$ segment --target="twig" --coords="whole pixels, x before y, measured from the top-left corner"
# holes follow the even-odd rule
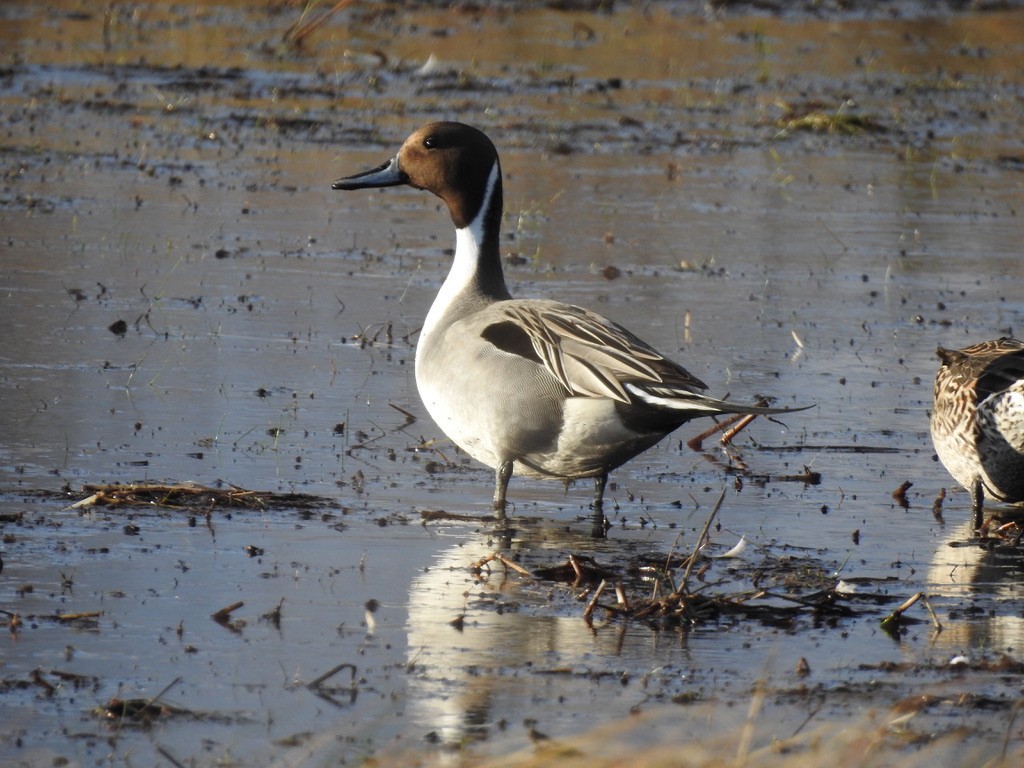
[[[682,530],[674,539],[667,556],[665,564],[665,574],[671,589],[671,593],[676,593],[676,588],[672,573],[671,562],[673,553],[683,534]],[[656,598],[660,581],[661,580],[655,579],[654,584],[654,589],[652,595],[652,600]]]
[[[307,688],[312,689],[318,688],[327,680],[339,672],[347,668],[351,671],[351,676],[350,687],[355,687],[355,676],[357,672],[356,666],[351,663],[341,663],[319,677],[307,684]]]
[[[99,680],[92,676],[69,672],[57,669],[51,669],[50,673],[65,682],[69,682],[77,686],[92,681]]]
[[[724,432],[719,441],[720,444],[727,445],[731,442],[733,438],[749,425],[757,416],[757,414],[748,414],[740,418],[736,424]]]
[[[406,422],[399,429],[409,426],[417,421],[417,417],[408,411],[392,403],[388,403],[388,405],[400,413],[406,418]]]
[[[479,573],[483,571],[484,567],[496,559],[496,553],[491,554],[486,556],[473,563],[469,567],[470,571],[474,573]],[[490,570],[488,567],[488,573]]]
[[[186,768],[181,762],[176,759],[167,751],[165,747],[159,746],[157,748],[158,753],[162,755],[166,759],[176,768]]]
[[[700,451],[704,440],[723,430],[727,429],[745,417],[737,414],[729,417],[720,422],[715,423],[712,427],[692,438],[687,442],[687,446],[694,451]]]
[[[524,576],[534,578],[534,575],[530,571],[516,563],[506,556],[497,552],[495,552],[482,558],[476,562],[470,565],[470,571],[477,573],[481,572],[486,565],[496,560],[500,562],[508,568],[515,571]]]
[[[706,537],[713,521],[723,503],[727,488],[723,489],[711,512],[708,517],[702,530],[697,540],[693,551],[688,560],[681,585],[676,594],[687,593],[688,581]]]
[[[496,558],[504,565],[508,568],[515,571],[520,574],[528,577],[533,578],[533,574],[530,571],[516,563],[506,556],[500,553],[496,553]]]
[[[74,503],[69,507],[72,509],[85,508],[93,506],[102,498],[103,494],[98,492],[93,494],[86,498]]]
[[[578,585],[583,579],[583,572],[575,556],[570,554],[568,558],[569,563],[574,572],[576,577],[574,585]]]
[[[181,682],[182,678],[179,676],[166,685],[158,694],[149,699],[147,706],[152,705],[156,705],[165,693],[166,693],[174,686]],[[182,712],[188,712],[184,708],[173,707],[174,710]]]
[[[629,611],[630,607],[626,594],[621,583],[617,583],[615,586],[616,596],[619,604],[622,606],[624,611]]]
[[[810,470],[805,464],[802,473],[785,475],[768,475],[768,480],[772,482],[798,482],[810,485],[820,485],[822,477],[820,472]]]
[[[881,621],[881,628],[887,631],[894,631],[899,625],[905,612],[925,596],[925,592],[918,592],[910,598],[888,615]]]
[[[791,735],[790,738],[795,738],[805,727],[823,708],[825,704],[822,704],[812,710]]]
[[[927,595],[922,595],[922,599],[926,609],[931,617],[934,626],[937,632],[943,631],[943,626],[936,613],[931,605]]]
[[[239,601],[223,608],[222,608],[211,615],[212,618],[219,623],[226,623],[230,618],[231,613],[244,605],[244,601]]]
[[[597,602],[606,587],[606,580],[602,580],[593,595],[584,612],[583,617],[589,626],[592,622],[592,615],[597,605]]]

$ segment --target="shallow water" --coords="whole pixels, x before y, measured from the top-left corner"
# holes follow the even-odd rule
[[[1024,200],[1020,137],[1024,14],[1017,10],[932,17],[907,4],[899,15],[690,15],[660,5],[610,14],[352,10],[329,23],[298,52],[272,50],[298,12],[229,4],[120,6],[110,15],[73,2],[3,6],[3,151],[0,370],[0,514],[24,516],[2,524],[0,607],[26,620],[0,649],[0,758],[5,762],[257,764],[353,763],[377,753],[453,760],[452,744],[497,755],[661,708],[696,699],[716,707],[715,727],[732,729],[759,679],[772,694],[762,718],[768,733],[794,730],[805,718],[852,718],[922,692],[988,695],[992,709],[932,706],[904,727],[916,734],[967,732],[967,747],[998,750],[1020,684],[983,663],[1021,650],[1020,556],[967,546],[970,501],[935,461],[926,426],[937,345],[956,346],[1020,330],[1022,314],[1019,210]],[[727,453],[711,440],[696,454],[684,442],[705,427],[694,423],[615,473],[609,539],[589,538],[589,487],[514,480],[514,536],[506,542],[486,523],[419,520],[424,509],[483,516],[489,507],[491,472],[461,457],[424,414],[411,376],[415,334],[446,271],[453,236],[436,200],[409,188],[357,194],[331,192],[333,179],[384,161],[422,120],[452,116],[481,126],[496,140],[505,170],[507,278],[516,295],[560,298],[596,308],[680,359],[717,394],[818,406],[778,422],[755,421]],[[712,561],[710,590],[792,562],[865,584],[890,601],[853,618],[775,627],[727,618],[684,633],[614,620],[588,629],[577,589],[501,573],[474,578],[468,564],[500,548],[539,568],[582,553],[610,566],[639,556],[689,550],[722,488],[729,488],[713,538],[717,554],[746,538],[741,567]],[[190,527],[187,513],[143,508],[73,509],[86,482],[193,482],[323,496],[316,508],[220,511]],[[171,685],[160,701],[190,711],[143,728],[98,718],[93,710],[113,697],[151,699]],[[814,132],[784,129],[785,106],[867,117],[883,130]],[[945,628],[934,633],[925,614],[895,642],[877,621],[916,591],[926,591]],[[63,611],[104,611],[97,624],[69,627],[50,618]],[[355,664],[331,679],[327,698],[306,685],[339,664]],[[815,486],[777,479],[807,467],[823,477]],[[233,630],[208,617],[239,600]],[[672,714],[652,738],[678,741]],[[938,520],[931,505],[942,487],[951,490]],[[909,479],[908,510],[890,495]],[[952,670],[948,660],[963,653],[977,666]],[[433,74],[417,74],[432,52],[441,60]],[[262,617],[282,601],[280,626]],[[85,676],[77,689],[53,671]]]

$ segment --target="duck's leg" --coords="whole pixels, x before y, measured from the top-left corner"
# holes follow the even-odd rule
[[[603,511],[603,498],[609,474],[605,473],[594,478],[594,494],[593,507],[596,513]]]
[[[607,472],[594,478],[594,491],[592,525],[592,535],[596,538],[604,538],[606,534],[608,526],[603,510],[603,499],[608,477]]]
[[[983,523],[983,515],[984,493],[981,479],[977,478],[971,488],[972,504],[972,509],[974,517],[974,526],[975,530],[980,530]]]
[[[508,485],[513,472],[513,460],[508,460],[499,464],[495,471],[495,489],[492,507],[496,517],[500,519],[505,517],[506,499]]]

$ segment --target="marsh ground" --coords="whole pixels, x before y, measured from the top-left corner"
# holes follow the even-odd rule
[[[850,764],[953,764],[1021,749],[1022,559],[1015,547],[978,547],[969,526],[969,501],[934,460],[926,426],[937,345],[955,346],[1018,331],[1022,323],[1024,14],[1016,4],[799,6],[654,4],[583,7],[355,3],[306,33],[317,14],[285,3],[93,4],[62,0],[1,6],[0,369],[0,603],[8,628],[0,645],[0,761],[13,765],[304,765],[571,759],[650,749],[648,765],[687,746],[696,764],[761,750],[775,738],[825,731]],[[347,195],[329,189],[334,178],[383,162],[418,124],[441,117],[476,123],[496,140],[505,170],[507,279],[517,295],[555,297],[596,308],[677,357],[720,394],[818,406],[777,423],[759,419],[726,450],[710,439],[698,453],[684,443],[705,425],[690,426],[615,473],[608,539],[589,537],[589,488],[514,481],[514,531],[433,513],[482,517],[489,507],[490,472],[461,457],[424,414],[411,377],[416,331],[446,271],[453,236],[436,200],[412,189]],[[593,584],[468,568],[498,550],[536,573],[579,554],[610,570],[633,601],[653,590],[650,565],[689,551],[724,488],[709,555],[748,543],[737,558],[704,560],[703,594],[753,601],[761,614],[711,614],[695,625],[583,615]],[[89,484],[137,482],[236,487],[285,495],[264,505],[227,507],[211,494],[198,504],[78,506]],[[855,590],[844,616],[791,608],[841,580]],[[889,610],[925,591],[943,629],[918,605],[893,635],[878,626]],[[755,700],[750,743],[735,738]],[[909,480],[904,507],[891,494]],[[210,614],[241,601],[224,621]]]

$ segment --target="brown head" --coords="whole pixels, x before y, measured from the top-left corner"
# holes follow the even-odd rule
[[[377,168],[336,181],[332,188],[342,190],[393,186],[405,184],[432,192],[446,202],[455,226],[460,229],[466,227],[477,217],[485,200],[491,173],[497,169],[497,180],[492,195],[491,207],[501,214],[500,170],[497,152],[493,144],[484,133],[470,126],[454,122],[434,122],[422,126],[407,139],[394,157]]]

